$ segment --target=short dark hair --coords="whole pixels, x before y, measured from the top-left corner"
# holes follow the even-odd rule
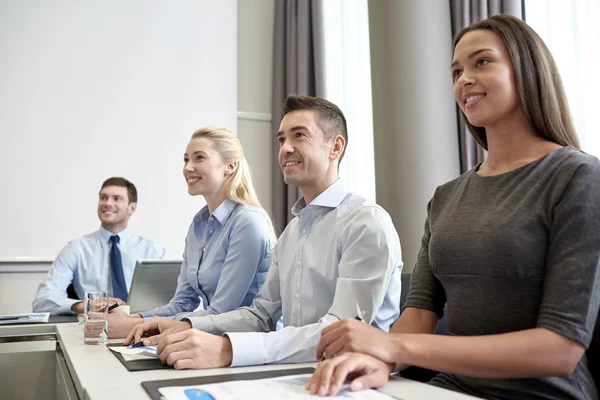
[[[102,189],[108,186],[116,186],[123,187],[127,188],[128,194],[128,199],[129,203],[137,203],[137,192],[136,188],[133,183],[124,178],[120,177],[111,177],[104,181],[101,187],[100,191],[101,193]]]
[[[301,110],[307,110],[314,111],[317,116],[317,125],[323,132],[326,139],[330,139],[337,135],[341,135],[345,140],[345,145],[338,162],[338,166],[345,153],[348,141],[347,123],[342,111],[334,104],[322,98],[307,96],[303,96],[295,94],[291,94],[285,100],[280,119],[284,119],[285,115],[291,112]]]

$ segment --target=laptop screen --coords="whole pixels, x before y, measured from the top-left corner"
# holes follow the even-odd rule
[[[133,313],[152,310],[152,309],[166,305],[174,296],[177,286],[177,281],[182,262],[181,260],[138,260],[135,269],[127,302],[130,307],[130,312]]]

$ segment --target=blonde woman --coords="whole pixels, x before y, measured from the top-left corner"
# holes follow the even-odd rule
[[[110,313],[109,337],[124,337],[141,319],[157,316],[178,319],[191,315],[195,316],[214,315],[250,305],[265,280],[270,263],[275,240],[274,228],[268,215],[259,202],[252,183],[251,172],[238,138],[225,128],[210,126],[199,129],[192,135],[183,157],[183,174],[188,187],[188,193],[193,196],[202,195],[207,203],[194,217],[187,234],[182,266],[175,295],[168,305],[128,317],[121,313]],[[201,304],[201,309],[195,310]]]

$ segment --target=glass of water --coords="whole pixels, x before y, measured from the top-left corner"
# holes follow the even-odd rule
[[[109,299],[107,291],[93,291],[89,292],[85,292],[84,300],[85,304],[84,339],[84,344],[103,344],[107,342],[108,314],[108,301]]]

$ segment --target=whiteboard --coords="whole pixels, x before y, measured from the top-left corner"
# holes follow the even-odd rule
[[[124,176],[136,185],[139,197],[138,206],[128,225],[131,231],[155,240],[166,248],[170,256],[178,258],[182,253],[187,229],[194,214],[205,204],[203,198],[189,196],[182,173],[184,149],[193,131],[204,125],[215,124],[237,131],[237,5],[235,0],[122,1],[74,0],[32,1],[0,0],[0,258],[53,257],[71,239],[98,229],[100,224],[96,214],[98,194],[102,181],[111,176]]]

